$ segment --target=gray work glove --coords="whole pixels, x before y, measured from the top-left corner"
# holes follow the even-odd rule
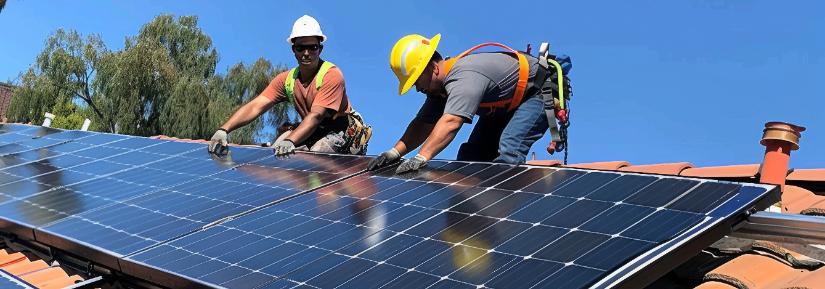
[[[427,160],[423,155],[417,154],[414,158],[406,160],[400,164],[396,170],[396,174],[400,174],[417,170],[426,166]]]
[[[273,145],[274,149],[273,150],[276,156],[283,156],[294,153],[295,149],[295,145],[292,141],[288,139],[283,139],[285,140],[278,141]]]
[[[401,157],[399,152],[394,148],[390,148],[392,149],[386,151],[382,153],[377,157],[373,159],[368,163],[367,170],[371,171],[388,164],[392,163],[396,161]]]
[[[228,135],[227,131],[223,129],[218,129],[213,135],[209,143],[208,149],[209,153],[213,153],[219,155],[225,155],[228,151],[228,143],[227,141]]]

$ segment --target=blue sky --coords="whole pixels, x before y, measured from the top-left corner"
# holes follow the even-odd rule
[[[423,101],[423,96],[414,92],[400,97],[396,95],[397,81],[388,67],[389,50],[397,39],[412,32],[428,36],[443,33],[439,51],[452,56],[480,42],[497,41],[522,50],[529,43],[552,42],[552,52],[568,54],[573,58],[572,125],[570,135],[570,163],[623,160],[637,164],[688,161],[699,166],[760,163],[764,148],[759,143],[764,122],[778,120],[809,127],[802,137],[801,150],[792,153],[791,166],[799,168],[825,167],[825,86],[821,85],[825,77],[825,19],[822,1],[606,1],[522,1],[510,3],[499,1],[243,1],[230,4],[225,1],[49,1],[9,0],[0,17],[0,81],[15,80],[34,60],[48,35],[59,27],[101,35],[110,49],[121,49],[126,36],[137,34],[140,27],[158,14],[198,15],[200,25],[212,38],[220,54],[219,72],[239,61],[250,63],[260,56],[291,67],[296,63],[285,41],[294,20],[306,13],[317,18],[328,38],[322,57],[337,64],[344,72],[351,101],[376,130],[368,152],[375,155],[394,144]],[[465,126],[457,138],[438,158],[452,159],[473,127]],[[546,137],[532,147],[540,159],[555,158],[543,151],[548,142]]]

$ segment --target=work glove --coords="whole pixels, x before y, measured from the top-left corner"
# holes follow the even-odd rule
[[[295,149],[295,145],[292,141],[288,139],[278,141],[273,145],[274,149],[273,150],[276,156],[282,156],[294,153]]]
[[[420,154],[417,154],[414,158],[406,160],[400,164],[396,170],[396,174],[400,174],[417,170],[426,166],[427,162],[426,158]]]
[[[228,143],[227,141],[228,135],[227,131],[223,129],[218,129],[213,135],[209,143],[208,149],[209,153],[213,153],[219,155],[225,155],[228,151]]]
[[[392,163],[396,161],[401,157],[399,152],[394,148],[390,148],[392,149],[386,151],[382,153],[377,157],[373,159],[368,163],[367,170],[371,171],[388,164]]]

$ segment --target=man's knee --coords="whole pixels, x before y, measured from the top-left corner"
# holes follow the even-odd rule
[[[344,145],[345,141],[341,135],[337,134],[329,134],[317,141],[310,147],[310,151],[314,152],[329,153],[336,153],[340,152],[343,145]]]
[[[504,163],[516,165],[523,164],[526,162],[526,156],[518,151],[510,150],[499,151],[499,155],[492,161],[499,163]]]

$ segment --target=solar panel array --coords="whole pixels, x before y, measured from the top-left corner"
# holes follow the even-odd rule
[[[47,135],[42,128],[4,125],[0,137],[0,174],[0,229],[87,257],[128,274],[168,287],[297,288],[572,288],[626,286],[657,269],[659,275],[671,269],[661,261],[684,259],[677,252],[689,242],[713,242],[736,217],[749,209],[763,207],[777,196],[774,187],[660,176],[555,168],[452,161],[431,161],[423,171],[395,176],[393,166],[374,172],[364,172],[368,157],[300,153],[289,158],[274,158],[269,149],[233,148],[229,159],[207,155],[204,145],[106,134],[51,130]]]

